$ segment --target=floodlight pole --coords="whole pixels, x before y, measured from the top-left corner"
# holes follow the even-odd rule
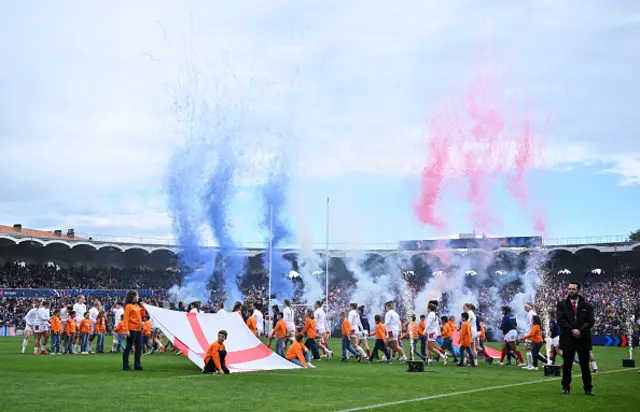
[[[268,302],[269,307],[267,313],[271,313],[272,291],[272,275],[273,253],[273,202],[270,205],[270,214],[269,237],[269,258],[268,277],[269,275],[268,282]]]
[[[326,208],[326,240],[325,263],[325,302],[328,315],[329,309],[329,250],[329,197],[327,197]]]

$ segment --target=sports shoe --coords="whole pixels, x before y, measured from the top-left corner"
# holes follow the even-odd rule
[[[309,368],[317,368],[310,362],[308,362],[307,365]]]
[[[538,367],[530,366],[532,367],[527,368],[527,370],[532,371],[538,371]]]

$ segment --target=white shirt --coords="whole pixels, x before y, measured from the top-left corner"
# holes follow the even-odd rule
[[[384,320],[385,328],[389,331],[400,331],[401,329],[401,322],[400,318],[398,314],[395,310],[391,309],[390,310],[386,312],[385,317],[385,322]]]
[[[25,319],[26,326],[30,327],[35,324],[37,316],[37,313],[38,309],[34,308],[33,308],[29,310],[25,316],[24,321]]]
[[[199,309],[194,307],[194,309],[193,307],[190,311],[190,313],[200,313],[200,310]]]
[[[35,324],[41,326],[48,326],[50,319],[50,310],[44,307],[41,307],[37,310],[35,320]]]
[[[526,313],[525,320],[525,325],[527,332],[531,330],[533,320],[533,316],[537,314],[535,312],[534,310],[530,310],[530,311]]]
[[[76,315],[76,323],[80,323],[84,317],[84,315],[86,311],[86,305],[82,303],[78,303],[74,304],[73,309],[75,311]]]
[[[256,324],[258,332],[259,331],[264,331],[264,316],[260,310],[254,309],[253,315],[256,320]]]
[[[469,322],[471,326],[472,332],[472,337],[480,333],[477,330],[476,316],[474,312],[471,310],[470,309],[467,313],[469,316]]]
[[[227,313],[227,311],[226,311],[222,308],[220,308],[217,313],[222,314]]]
[[[289,327],[291,326],[295,327],[295,325],[293,311],[290,307],[285,307],[283,311],[283,319],[288,328]]]
[[[89,311],[89,318],[92,324],[95,324],[99,313],[99,311],[96,307],[92,307]]]
[[[437,334],[440,330],[439,329],[439,324],[437,320],[435,312],[429,312],[427,315],[425,323],[426,325],[425,329],[428,334],[435,333]]]
[[[60,318],[63,325],[65,325],[68,320],[69,316],[66,306],[62,308],[60,312]]]
[[[120,323],[121,317],[124,313],[124,308],[119,308],[114,310],[114,324],[117,325],[119,321]]]
[[[359,314],[356,310],[351,310],[348,315],[348,319],[351,325],[352,330],[361,331],[363,330],[363,328]]]
[[[314,316],[316,323],[316,328],[319,333],[322,334],[326,331],[326,315],[322,307],[320,307],[314,311]]]

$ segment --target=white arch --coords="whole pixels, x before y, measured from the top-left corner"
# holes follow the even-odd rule
[[[80,246],[88,246],[92,248],[93,248],[94,252],[98,250],[97,245],[92,243],[86,242],[75,242],[69,246],[73,249]]]
[[[119,250],[120,252],[124,252],[124,250],[122,247],[122,246],[115,244],[99,244],[95,246],[97,251],[104,249],[111,248]]]
[[[586,245],[587,246],[582,246],[574,250],[574,254],[580,251],[587,250],[592,250],[596,251],[600,253],[603,252],[599,248],[594,246],[590,246]]]
[[[46,243],[41,239],[37,238],[19,238],[16,244],[20,244],[30,242],[37,243],[44,247]]]
[[[19,243],[15,240],[17,239],[11,236],[4,235],[0,235],[0,239],[10,240],[11,241],[15,244]]]
[[[58,239],[54,239],[45,242],[45,246],[53,245],[58,244],[63,245],[71,249],[72,245],[70,243],[63,240]]]

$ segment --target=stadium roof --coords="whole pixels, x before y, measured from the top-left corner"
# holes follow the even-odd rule
[[[45,239],[56,239],[79,240],[84,240],[83,238],[76,236],[74,230],[70,228],[65,234],[61,231],[48,231],[24,228],[19,224],[11,226],[0,225],[0,234],[5,234],[23,237],[29,237]]]

